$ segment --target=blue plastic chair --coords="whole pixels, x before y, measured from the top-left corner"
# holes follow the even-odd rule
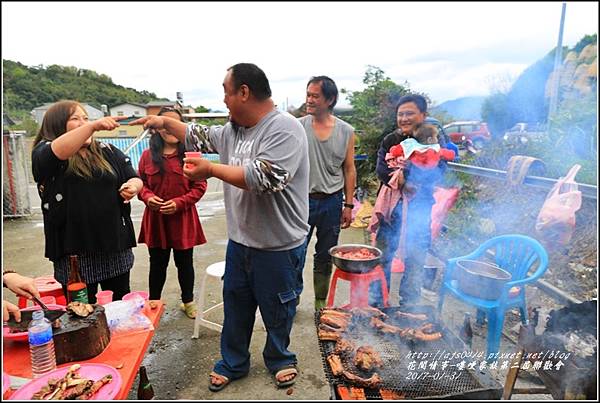
[[[499,350],[501,334],[506,310],[515,307],[519,307],[522,324],[528,324],[528,316],[525,295],[525,285],[536,281],[546,272],[548,264],[548,255],[542,245],[534,239],[524,235],[510,234],[496,237],[488,240],[470,254],[464,256],[448,259],[438,303],[438,312],[441,313],[446,293],[450,292],[456,297],[466,303],[477,307],[478,312],[483,311],[488,316],[487,359],[490,360]],[[499,298],[495,300],[485,300],[465,294],[458,287],[457,281],[453,277],[457,261],[465,259],[476,260],[484,260],[487,251],[492,251],[496,265],[512,274],[511,280],[504,285]],[[512,287],[518,287],[518,291],[509,292]],[[533,269],[533,273],[529,273]]]

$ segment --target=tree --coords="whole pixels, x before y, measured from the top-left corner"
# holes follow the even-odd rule
[[[507,128],[511,127],[514,122],[508,105],[509,101],[509,97],[503,93],[495,93],[485,99],[482,105],[481,114],[482,118],[488,125],[491,132],[497,136],[501,136]]]
[[[370,184],[376,186],[377,181],[375,171],[378,148],[384,135],[394,130],[396,126],[395,111],[395,105],[400,97],[409,93],[410,89],[408,83],[398,85],[385,75],[384,71],[377,66],[368,65],[362,82],[367,85],[363,91],[349,91],[345,89],[340,90],[343,94],[347,94],[349,102],[352,106],[352,116],[348,118],[349,123],[353,125],[356,130],[362,132],[358,151],[367,155],[367,160],[357,165],[358,176],[360,181],[359,186],[367,190]]]
[[[201,105],[200,105],[193,110],[197,113],[203,113],[210,112],[210,109],[205,107]]]

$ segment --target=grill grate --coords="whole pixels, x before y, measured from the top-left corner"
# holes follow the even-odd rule
[[[448,365],[445,369],[441,369],[442,359],[434,357],[441,352],[465,351],[465,345],[450,332],[438,324],[438,328],[442,331],[444,337],[440,340],[432,342],[408,342],[401,339],[397,336],[387,336],[378,333],[368,325],[368,320],[364,319],[359,323],[354,322],[350,330],[345,335],[346,339],[353,342],[356,347],[363,345],[370,345],[379,352],[384,365],[375,371],[380,375],[383,381],[380,388],[403,394],[407,399],[449,396],[454,396],[485,389],[479,381],[477,372],[464,369],[460,370],[455,367],[462,360],[458,358],[448,360]],[[321,358],[327,379],[330,385],[351,387],[354,385],[341,377],[334,377],[325,358],[334,351],[335,342],[319,340]],[[344,369],[366,378],[373,374],[362,371],[351,364],[348,359],[342,359]],[[408,362],[413,361],[418,362],[428,360],[428,366],[424,369],[417,368],[411,372],[408,368]],[[365,395],[367,399],[382,399],[378,389],[365,389]],[[411,312],[419,313],[423,312],[428,314],[432,317],[431,307],[414,307]],[[408,355],[417,352],[429,353],[428,358],[413,358]],[[391,317],[385,322],[402,326],[406,326],[406,322],[395,320]],[[315,323],[318,329],[320,311],[316,311],[315,316]],[[399,308],[387,308],[382,310],[389,314]],[[432,370],[429,366],[431,361],[436,361],[438,366]]]

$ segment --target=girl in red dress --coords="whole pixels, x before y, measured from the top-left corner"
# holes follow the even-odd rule
[[[159,300],[165,283],[172,248],[177,269],[182,301],[181,308],[189,318],[195,318],[197,311],[193,296],[194,277],[193,258],[193,246],[206,243],[195,205],[206,192],[207,181],[191,181],[183,176],[184,145],[163,129],[152,134],[149,142],[150,148],[144,151],[139,162],[139,173],[144,185],[138,196],[146,205],[141,226],[138,242],[146,244],[149,250],[150,262],[149,282],[150,300]],[[181,112],[175,108],[163,107],[158,114],[177,119],[183,120]]]

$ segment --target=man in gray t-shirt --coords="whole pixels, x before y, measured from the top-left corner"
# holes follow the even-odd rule
[[[218,392],[230,382],[247,375],[250,367],[249,348],[257,306],[259,308],[268,334],[263,352],[263,358],[278,387],[290,386],[298,375],[296,355],[288,350],[291,330],[296,310],[296,302],[302,290],[302,270],[304,259],[304,243],[308,229],[308,180],[309,170],[306,134],[300,123],[290,115],[275,110],[267,77],[261,69],[252,64],[240,63],[229,68],[224,81],[225,102],[230,112],[230,121],[224,126],[210,128],[194,124],[186,125],[163,116],[142,118],[132,123],[156,129],[164,128],[186,144],[186,149],[217,152],[220,156],[220,165],[201,158],[185,158],[185,162],[194,166],[184,168],[184,173],[188,178],[197,180],[215,177],[223,180],[229,242],[227,248],[223,289],[224,319],[221,341],[222,359],[216,363],[210,377],[209,390]]]
[[[333,115],[332,111],[337,101],[338,91],[335,82],[327,76],[318,76],[310,79],[307,86],[306,109],[308,115],[299,119],[306,132],[308,143],[310,165],[309,188],[309,220],[310,230],[306,240],[306,250],[315,227],[317,239],[313,263],[313,281],[315,296],[315,310],[325,306],[332,270],[332,264],[329,249],[337,244],[340,228],[347,228],[351,222],[352,203],[355,189],[356,173],[354,162],[354,130],[352,126]]]

